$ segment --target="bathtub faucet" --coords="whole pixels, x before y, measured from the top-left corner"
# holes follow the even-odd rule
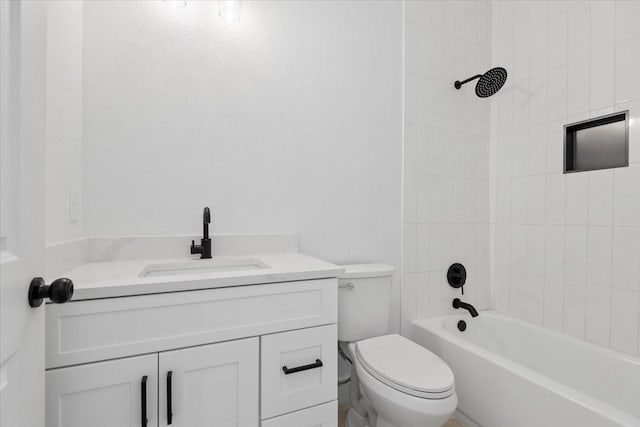
[[[471,304],[463,302],[459,298],[455,298],[454,300],[453,298],[452,306],[456,309],[460,309],[460,308],[468,310],[472,317],[476,317],[479,315],[476,309]]]

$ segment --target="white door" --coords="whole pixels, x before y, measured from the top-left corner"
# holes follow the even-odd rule
[[[44,2],[0,1],[0,244],[0,427],[44,427],[44,308],[31,308],[26,299],[31,279],[44,273],[45,214],[44,210],[45,126],[46,44],[45,33],[46,7]]]
[[[157,380],[158,354],[138,356],[65,368],[49,370],[46,375],[46,427],[157,427],[157,410],[158,384]]]
[[[246,339],[173,351],[160,353],[159,360],[160,387],[159,392],[160,409],[159,414],[160,426],[189,427],[259,427],[259,343],[258,338]]]

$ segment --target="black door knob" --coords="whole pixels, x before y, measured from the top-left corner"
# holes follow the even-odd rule
[[[65,278],[56,279],[51,285],[46,285],[44,279],[40,277],[36,277],[31,281],[28,295],[29,305],[32,307],[39,307],[42,303],[44,298],[48,298],[55,303],[64,303],[70,301],[73,295],[73,283],[71,279]]]

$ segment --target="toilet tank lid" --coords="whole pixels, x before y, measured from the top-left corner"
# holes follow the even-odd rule
[[[391,276],[394,271],[394,267],[386,264],[353,264],[342,266],[346,271],[337,278],[342,279],[361,278],[372,277],[378,277]]]

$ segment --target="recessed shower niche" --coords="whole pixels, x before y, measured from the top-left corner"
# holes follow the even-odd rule
[[[564,172],[568,173],[622,167],[628,166],[628,110],[571,124],[564,125]]]

